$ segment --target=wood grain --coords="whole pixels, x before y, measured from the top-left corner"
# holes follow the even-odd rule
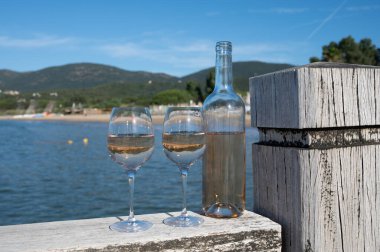
[[[316,63],[250,78],[252,125],[258,128],[260,135],[259,143],[253,145],[254,207],[255,211],[280,223],[283,227],[283,251],[380,251],[380,152],[380,67],[330,63]]]
[[[363,126],[378,125],[380,121],[380,106],[375,98],[380,96],[380,67],[350,65],[346,64],[324,63],[315,63],[273,73],[250,78],[251,106],[251,121],[253,127],[274,128],[289,128],[296,129]]]
[[[121,233],[109,230],[108,226],[119,219],[115,217],[92,219],[18,225],[6,226],[0,226],[0,251],[8,252],[19,251],[124,251],[281,251],[281,226],[268,219],[246,210],[239,219],[216,219],[203,217],[205,221],[201,226],[192,228],[177,228],[164,225],[161,221],[169,216],[179,215],[179,213],[162,213],[137,216],[137,219],[152,221],[153,227],[143,232],[133,233]],[[195,213],[188,213],[194,215]]]
[[[253,144],[253,148],[254,200],[254,211],[268,217],[282,225],[283,229],[283,246],[285,251],[380,251],[380,174],[378,166],[380,159],[380,145],[373,145],[326,149],[304,149],[266,146]]]

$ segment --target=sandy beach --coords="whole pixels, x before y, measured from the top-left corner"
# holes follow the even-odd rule
[[[110,117],[110,114],[94,114],[92,115],[50,115],[42,117],[30,118],[32,117],[19,117],[15,118],[14,116],[0,116],[0,120],[7,120],[40,121],[62,121],[83,122],[108,122]],[[152,118],[154,124],[162,124],[164,119],[164,115],[153,115]],[[250,125],[250,115],[246,115],[246,126],[249,127]]]
[[[24,120],[31,121],[62,121],[83,122],[108,122],[110,117],[110,114],[104,114],[82,115],[53,115],[55,114],[41,117],[24,117],[4,116],[0,116],[0,120],[21,120],[26,121]],[[163,122],[164,117],[162,116],[153,116],[152,119],[155,124],[159,124]]]

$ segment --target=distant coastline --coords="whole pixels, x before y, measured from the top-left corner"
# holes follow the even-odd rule
[[[27,118],[16,118],[13,116],[0,116],[0,120],[10,120],[31,121],[61,121],[82,122],[108,122],[110,117],[110,114],[104,114],[86,115],[80,114],[82,115],[51,115],[43,117],[31,118],[25,117]],[[163,116],[153,116],[152,118],[154,123],[158,124],[163,122]]]
[[[110,114],[98,114],[94,115],[51,115],[43,117],[33,118],[16,118],[13,116],[0,116],[0,121],[3,120],[10,120],[31,121],[60,121],[81,122],[108,122],[110,117]],[[154,124],[162,124],[164,119],[164,115],[153,115],[152,118]],[[246,115],[246,126],[249,127],[250,125],[250,115]]]

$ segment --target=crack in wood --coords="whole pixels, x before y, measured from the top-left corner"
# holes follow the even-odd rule
[[[341,246],[342,252],[344,252],[344,238],[343,229],[341,205],[342,204],[344,200],[343,193],[343,189],[342,191],[342,201],[341,199],[340,197],[339,190],[339,185],[337,180],[337,191],[338,209],[338,216],[339,220],[340,230]],[[340,186],[342,189],[342,165],[341,154],[339,150],[338,154],[339,160],[339,174],[341,186]],[[341,204],[341,200],[342,202]]]
[[[262,128],[258,128],[259,134],[259,140],[256,144],[262,145],[288,147],[307,148],[327,149],[332,148],[354,146],[369,145],[380,144],[380,126],[375,126],[373,127],[361,127],[349,128],[327,129],[304,129],[300,130],[296,129],[284,129]]]
[[[341,87],[342,93],[341,92],[342,98],[342,107],[343,117],[343,121],[344,123],[342,124],[346,126],[346,113],[345,109],[344,96],[343,81],[343,73],[344,72],[340,71],[341,80],[341,84],[342,88]]]

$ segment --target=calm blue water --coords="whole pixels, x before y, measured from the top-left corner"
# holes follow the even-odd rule
[[[111,161],[107,154],[106,143],[107,123],[52,122],[0,121],[0,225],[40,222],[100,217],[128,215],[128,187],[126,175],[120,167]],[[136,214],[173,211],[179,211],[181,207],[181,185],[177,167],[166,158],[161,148],[161,139],[162,125],[155,125],[155,132],[156,139],[154,152],[151,158],[138,172],[135,183],[135,210]],[[201,160],[191,167],[188,180],[188,209],[197,211],[201,209]],[[252,210],[252,185],[251,144],[254,139],[254,132],[252,128],[247,128],[247,209]],[[89,138],[88,146],[83,144],[83,138]],[[73,144],[67,144],[67,140],[72,140]]]

